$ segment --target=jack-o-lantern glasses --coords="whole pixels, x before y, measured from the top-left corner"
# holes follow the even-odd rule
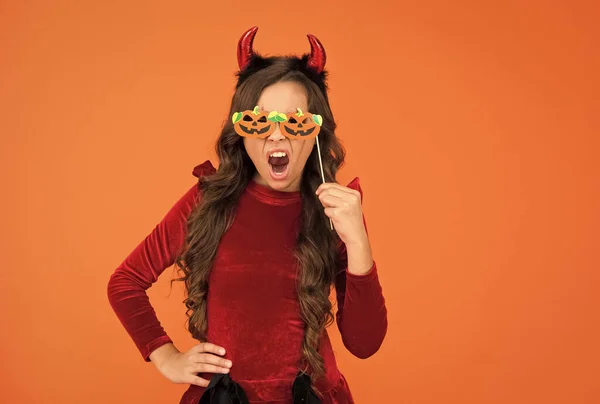
[[[261,111],[257,105],[253,110],[248,110],[241,112],[235,112],[232,116],[232,120],[236,133],[241,136],[246,137],[263,139],[271,135],[279,124],[280,126],[280,132],[289,139],[296,140],[306,140],[314,138],[319,134],[322,123],[322,118],[320,115],[304,112],[299,107],[296,113],[288,115],[274,111]]]

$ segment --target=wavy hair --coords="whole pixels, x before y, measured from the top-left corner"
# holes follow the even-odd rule
[[[185,242],[175,261],[183,276],[172,281],[185,281],[187,292],[185,300],[188,329],[194,338],[201,341],[206,341],[207,320],[206,314],[208,278],[221,237],[233,223],[237,202],[257,170],[244,148],[242,138],[235,133],[231,120],[227,120],[216,143],[219,165],[215,174],[200,177],[198,187],[202,196],[188,218]],[[325,374],[324,361],[318,350],[320,338],[324,331],[333,321],[332,305],[329,298],[338,262],[337,250],[340,240],[336,232],[329,229],[329,221],[314,191],[322,183],[316,146],[312,151],[303,170],[300,187],[303,205],[299,234],[293,251],[298,263],[297,291],[301,317],[305,328],[302,350],[303,363],[298,365],[304,372],[310,367],[313,381]],[[308,110],[323,116],[323,122],[319,135],[324,174],[327,183],[335,181],[336,173],[344,162],[345,151],[335,134],[336,125],[325,90],[297,69],[298,57],[274,57],[269,59],[270,65],[255,72],[238,85],[232,99],[229,116],[235,112],[253,108],[257,104],[261,93],[266,86],[282,81],[295,81],[305,88],[308,98]]]

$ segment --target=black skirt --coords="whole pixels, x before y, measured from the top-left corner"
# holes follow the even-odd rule
[[[197,404],[250,404],[246,395],[242,387],[238,384],[227,374],[215,374],[212,378],[206,390]],[[293,404],[320,404],[321,401],[312,389],[310,378],[306,373],[299,372],[295,379],[290,393],[293,399]]]

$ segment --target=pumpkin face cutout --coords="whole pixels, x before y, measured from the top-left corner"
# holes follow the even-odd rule
[[[259,138],[265,138],[271,135],[271,133],[276,129],[276,123],[270,119],[267,112],[260,112],[257,105],[253,110],[249,110],[234,113],[232,117],[232,121],[234,124],[234,129],[237,134],[244,137]]]
[[[322,123],[322,118],[320,115],[304,112],[298,107],[296,113],[289,116],[285,114],[274,111],[269,112],[261,111],[257,105],[253,110],[248,110],[241,112],[235,112],[232,116],[232,121],[234,125],[234,129],[237,134],[244,137],[263,139],[271,135],[275,130],[279,123],[281,134],[290,139],[295,140],[306,140],[314,138],[319,134]]]
[[[308,112],[304,113],[299,107],[297,113],[290,116],[288,118],[285,122],[281,122],[282,130],[282,134],[291,139],[300,140],[306,140],[314,138],[319,134],[322,122],[322,118],[320,115],[314,114]]]

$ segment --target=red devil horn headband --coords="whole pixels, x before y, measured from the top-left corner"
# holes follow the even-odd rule
[[[323,46],[319,40],[315,36],[311,34],[307,34],[308,39],[310,43],[311,49],[311,53],[309,57],[307,62],[308,66],[314,70],[318,73],[322,72],[324,68],[326,60],[326,54]]]
[[[239,40],[237,54],[239,68],[242,70],[248,65],[254,53],[253,48],[253,42],[258,28],[256,25],[244,33]],[[309,34],[307,35],[311,48],[311,52],[308,58],[307,63],[308,67],[320,74],[324,69],[326,60],[326,54],[323,46],[319,40],[313,35]]]
[[[238,45],[237,53],[238,63],[241,71],[246,67],[253,55],[253,43],[258,27],[256,26],[250,29],[243,34],[239,40]]]

